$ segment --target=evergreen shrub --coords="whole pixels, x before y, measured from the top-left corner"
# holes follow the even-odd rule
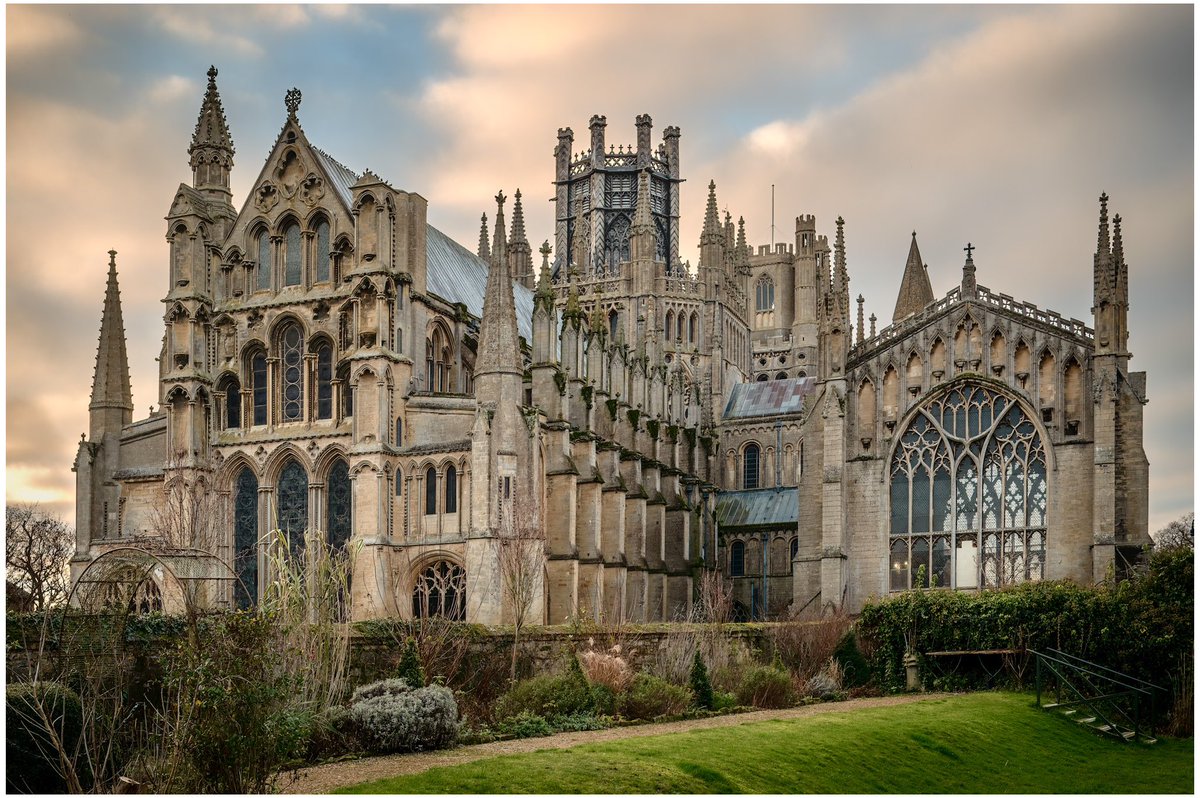
[[[737,700],[740,705],[769,709],[789,707],[795,704],[796,698],[791,676],[786,670],[771,666],[758,666],[747,669],[736,691]]]
[[[698,649],[694,654],[690,677],[690,685],[695,705],[701,709],[712,710],[714,706],[714,694],[705,665]]]
[[[627,690],[617,697],[617,712],[626,719],[649,720],[660,717],[678,715],[686,711],[692,701],[692,691],[646,673],[638,673]]]
[[[593,708],[592,692],[580,672],[578,676],[570,672],[566,674],[537,676],[518,682],[496,702],[492,712],[499,721],[525,712],[547,718],[557,715],[566,715],[590,712]]]
[[[384,680],[390,685],[385,689],[373,689],[378,685],[369,685],[356,691],[356,696],[351,705],[350,712],[363,743],[374,753],[389,753],[444,748],[455,740],[458,729],[457,705],[452,692],[439,684],[410,690],[403,680]],[[396,689],[395,683],[403,684],[405,689]]]

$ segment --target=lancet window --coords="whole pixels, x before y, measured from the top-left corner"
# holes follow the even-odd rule
[[[302,251],[301,234],[299,225],[293,221],[288,224],[284,230],[284,286],[291,286],[300,285],[302,280]]]
[[[330,281],[331,268],[330,226],[326,219],[320,218],[315,227],[316,240],[314,282],[326,282]]]
[[[282,420],[287,421],[296,421],[302,419],[303,407],[302,335],[298,325],[291,323],[284,328],[279,335],[281,371],[281,400]]]
[[[1036,427],[1013,398],[986,388],[964,384],[922,407],[903,433],[891,463],[890,508],[890,589],[897,592],[915,587],[992,588],[1044,578],[1047,517],[1047,470],[1044,446]]]
[[[764,312],[773,310],[775,305],[774,286],[773,281],[768,277],[764,276],[756,282],[755,293],[756,300],[755,307],[757,312]]]
[[[258,260],[256,270],[256,290],[269,290],[271,286],[271,245],[269,233],[264,229],[257,236],[256,246]]]
[[[333,399],[333,387],[332,348],[328,341],[321,341],[316,346],[316,399],[315,414],[317,419],[332,419]]]
[[[242,467],[235,481],[234,516],[234,569],[238,579],[235,585],[235,606],[240,609],[247,609],[256,603],[258,566],[257,548],[258,536],[258,480],[249,467]]]
[[[755,489],[759,487],[760,479],[760,447],[754,443],[749,443],[743,451],[743,489]]]
[[[351,536],[351,486],[347,461],[338,459],[330,469],[326,484],[327,504],[327,538],[330,546],[339,550],[345,548]]]
[[[308,523],[308,477],[303,467],[295,460],[291,458],[280,473],[276,492],[277,506],[277,524],[279,529],[285,533],[292,553],[297,554],[305,547],[304,538]]]

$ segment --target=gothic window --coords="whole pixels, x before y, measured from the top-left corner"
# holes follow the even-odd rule
[[[238,429],[241,425],[241,402],[240,385],[236,377],[230,376],[223,381],[219,390],[224,392],[225,398],[224,429]]]
[[[664,336],[669,340],[671,337],[674,324],[674,311],[668,311],[665,318]]]
[[[434,325],[426,343],[426,372],[427,390],[434,392],[447,392],[451,391],[450,380],[450,349],[447,337],[441,325]]]
[[[466,614],[465,609],[466,597],[465,572],[462,567],[454,563],[443,560],[430,565],[417,578],[413,594],[413,616],[419,618],[440,617],[448,620],[459,621],[465,620]]]
[[[332,348],[328,341],[320,341],[316,347],[316,401],[315,414],[317,419],[331,419],[333,406],[332,363]]]
[[[300,226],[292,220],[284,229],[284,286],[290,286],[301,285],[302,248]]]
[[[239,609],[245,609],[256,603],[258,562],[257,553],[258,531],[258,481],[249,467],[243,467],[236,477],[234,507],[234,570],[239,580],[235,585],[235,606]]]
[[[395,351],[399,353],[403,353],[403,329],[397,326],[396,331],[394,347]]]
[[[271,290],[271,237],[265,229],[259,232],[257,241],[258,259],[257,280],[256,289],[261,290]]]
[[[344,549],[350,538],[352,529],[351,520],[351,487],[347,461],[338,459],[330,469],[326,487],[327,499],[327,538],[330,546],[339,550]]]
[[[787,372],[778,372],[775,377],[776,380],[784,380],[788,378]]]
[[[688,329],[688,342],[695,345],[698,341],[698,315],[694,312],[689,316]]]
[[[1047,501],[1047,471],[1044,447],[1034,425],[1014,400],[991,389],[963,384],[921,408],[902,435],[891,464],[890,505],[890,589],[897,592],[915,587],[993,588],[1043,578]]]
[[[757,378],[757,382],[766,382],[770,380],[769,375],[765,373],[761,373]]]
[[[395,421],[394,436],[394,445],[398,447],[403,445],[403,418],[397,417]]]
[[[770,277],[764,276],[757,281],[755,289],[755,295],[756,299],[755,306],[757,312],[764,312],[773,310],[775,305],[774,290],[774,284]]]
[[[453,513],[457,512],[457,472],[455,466],[451,465],[447,467],[445,475],[445,498],[444,511],[447,513]]]
[[[426,470],[425,477],[425,515],[431,515],[436,514],[437,510],[437,473],[435,468],[431,466]]]
[[[267,365],[265,352],[259,351],[252,356],[251,365],[252,400],[253,418],[253,425],[258,426],[267,424]]]
[[[745,544],[741,541],[734,541],[730,547],[730,577],[739,577],[745,575]]]
[[[296,421],[301,419],[303,414],[303,403],[302,334],[298,324],[288,323],[279,334],[281,371],[281,400],[282,420],[287,421]]]
[[[610,272],[616,273],[621,263],[630,262],[630,226],[629,219],[622,213],[611,218],[607,225],[605,247],[607,254],[607,266]]]
[[[316,240],[316,248],[315,252],[316,266],[314,273],[314,282],[326,282],[330,280],[331,268],[330,227],[327,220],[320,218],[315,226]]]
[[[789,549],[789,571],[794,574],[794,563],[798,553],[798,537],[793,537],[790,542]]]
[[[350,377],[349,364],[344,362],[336,371],[336,379],[340,382],[341,392],[342,414],[343,418],[348,418],[353,416],[353,387],[350,382]]]
[[[755,443],[750,443],[745,448],[743,452],[743,489],[755,489],[759,487],[760,455],[761,451],[759,446]]]
[[[609,331],[610,339],[615,340],[617,335],[619,318],[617,312],[614,310],[610,310],[608,317]]]
[[[304,548],[304,537],[308,524],[308,477],[303,467],[295,460],[290,459],[280,473],[276,492],[277,506],[277,527],[286,535],[292,555],[297,555]]]

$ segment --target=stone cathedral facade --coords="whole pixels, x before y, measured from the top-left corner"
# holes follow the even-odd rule
[[[502,586],[502,540],[523,520],[543,537],[529,622],[558,623],[573,617],[666,621],[686,614],[708,569],[731,579],[741,615],[856,610],[869,598],[922,585],[971,590],[1051,577],[1091,582],[1128,567],[1147,537],[1147,463],[1141,443],[1146,374],[1128,370],[1128,281],[1119,215],[1110,223],[1102,196],[1094,276],[1093,328],[979,286],[970,245],[957,289],[936,299],[913,233],[891,325],[865,327],[861,294],[852,306],[846,224],[837,218],[832,243],[811,215],[796,218],[795,242],[753,249],[709,186],[697,267],[679,260],[680,130],[668,126],[656,147],[650,116],[637,117],[633,145],[608,144],[605,117],[592,117],[585,147],[562,128],[554,153],[555,228],[535,254],[526,234],[521,192],[496,195],[490,235],[485,213],[475,253],[427,223],[427,199],[348,168],[309,141],[299,121],[300,92],[288,92],[284,123],[247,199],[235,207],[229,184],[235,150],[212,69],[188,155],[194,179],[176,190],[167,213],[163,339],[156,411],[134,421],[115,255],[111,254],[87,433],[78,447],[76,580],[107,554],[161,537],[157,510],[171,481],[200,485],[219,499],[224,527],[213,553],[233,576],[209,594],[217,605],[251,606],[272,577],[266,548],[277,530],[295,551],[318,540],[358,549],[351,593],[355,618],[436,614],[491,624],[511,622],[514,611]],[[155,571],[141,589],[169,602],[171,589]]]

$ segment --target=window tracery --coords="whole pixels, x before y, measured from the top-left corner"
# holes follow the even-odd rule
[[[773,280],[769,277],[765,275],[757,281],[755,288],[756,303],[755,306],[757,312],[764,312],[773,310],[775,305],[774,288]]]
[[[439,617],[449,620],[460,621],[465,620],[466,589],[464,568],[452,562],[441,560],[427,567],[417,578],[413,594],[413,616],[420,618]]]
[[[1047,514],[1047,475],[1045,451],[1037,429],[1014,399],[988,389],[967,383],[923,406],[902,435],[891,462],[890,509],[890,590],[898,591],[916,587],[992,588],[1044,578]]]
[[[300,227],[296,222],[292,221],[284,228],[284,286],[296,286],[301,284],[302,272],[302,249]]]
[[[303,408],[302,335],[298,325],[291,323],[284,328],[279,336],[280,346],[280,357],[282,366],[281,395],[282,417],[284,421],[296,421],[302,418]]]
[[[292,554],[296,556],[304,547],[304,537],[308,522],[308,477],[303,467],[295,460],[291,458],[280,474],[277,489],[277,518],[278,528],[285,533]]]
[[[330,469],[327,481],[327,533],[329,546],[337,550],[343,550],[350,539],[352,527],[351,520],[351,486],[347,461],[339,459]]]

